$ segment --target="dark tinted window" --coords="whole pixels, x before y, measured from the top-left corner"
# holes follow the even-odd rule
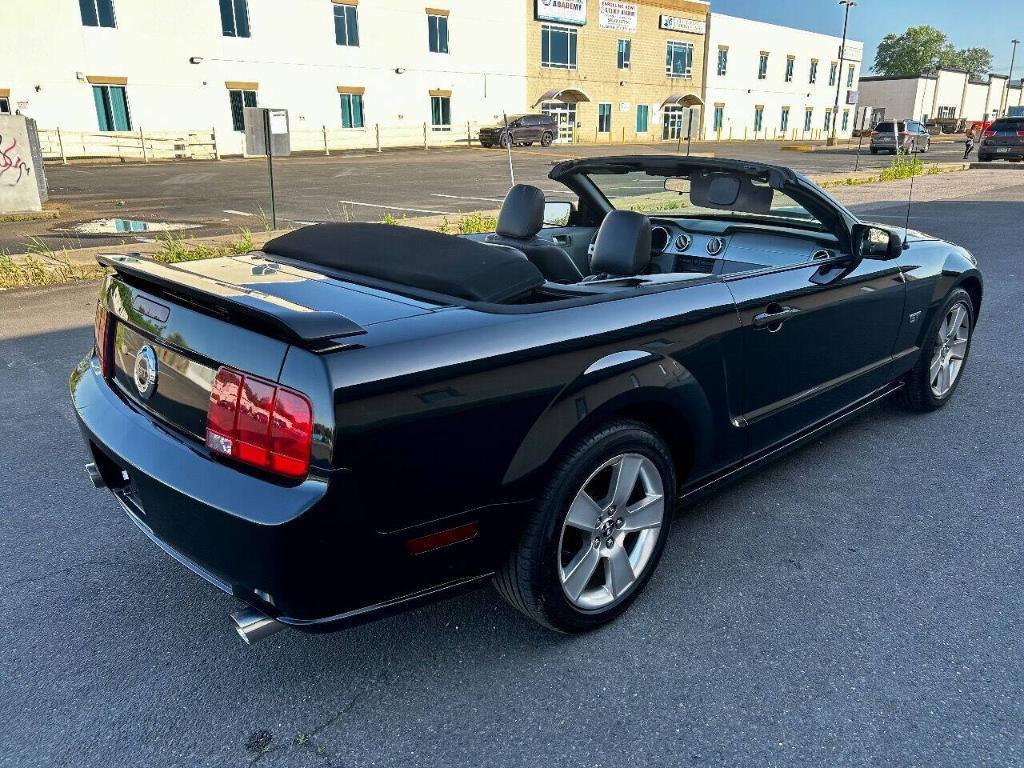
[[[876,131],[883,132],[892,133],[894,129],[892,121],[879,123],[875,128]],[[900,133],[906,131],[906,123],[900,122],[897,129]]]
[[[1024,118],[1002,118],[994,121],[989,129],[999,134],[1015,134],[1019,131],[1024,131]]]

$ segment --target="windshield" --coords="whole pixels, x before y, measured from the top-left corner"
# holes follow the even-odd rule
[[[818,219],[800,204],[782,192],[770,189],[763,182],[753,181],[752,190],[757,193],[757,205],[745,205],[739,201],[733,206],[699,205],[692,198],[690,192],[690,179],[686,176],[669,176],[651,175],[644,171],[605,174],[595,171],[586,174],[616,209],[627,210],[652,215],[692,218],[729,218],[753,220],[778,220],[782,222],[798,222],[805,227],[821,228]]]

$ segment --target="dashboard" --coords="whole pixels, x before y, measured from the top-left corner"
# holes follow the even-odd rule
[[[837,254],[838,246],[836,239],[828,233],[798,232],[782,228],[712,220],[688,220],[684,223],[677,220],[652,218],[652,259],[649,273],[689,273],[720,274],[827,259]]]

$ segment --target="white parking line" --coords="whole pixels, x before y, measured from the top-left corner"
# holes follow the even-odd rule
[[[443,198],[458,200],[475,201],[480,201],[500,203],[504,201],[502,199],[481,197],[463,196],[447,195],[449,194],[432,193],[432,196]]]
[[[231,209],[226,209],[222,212],[229,214],[241,216],[246,217],[251,217],[256,214],[239,211]]]
[[[338,202],[342,204],[382,209],[440,215],[455,215],[449,211],[440,211],[436,210],[401,207],[390,205],[380,205],[348,200],[339,200]]]

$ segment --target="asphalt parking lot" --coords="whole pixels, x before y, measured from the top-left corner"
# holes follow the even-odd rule
[[[39,236],[52,248],[129,244],[137,237],[152,238],[153,234],[86,237],[65,231],[78,223],[98,218],[117,218],[202,225],[202,229],[188,231],[192,235],[221,234],[244,228],[257,231],[264,227],[271,211],[266,163],[260,159],[120,165],[47,165],[52,200],[68,208],[61,220],[32,224],[21,223],[0,225],[0,248],[13,252],[24,251],[28,235]],[[455,219],[469,212],[497,209],[511,183],[507,155],[501,149],[455,148],[451,149],[411,150],[281,158],[275,164],[279,224],[288,226],[319,221],[380,221],[386,214],[397,218],[447,214]],[[812,152],[783,151],[780,143],[752,143],[693,144],[692,151],[788,165],[809,174],[852,171],[856,164],[856,145]],[[557,195],[566,191],[546,178],[552,164],[563,158],[630,153],[673,153],[676,146],[662,144],[526,147],[514,149],[515,180],[534,184]],[[923,160],[947,163],[962,158],[963,144],[936,141]],[[889,155],[871,156],[865,148],[860,160],[860,169],[880,169],[893,161]]]
[[[0,462],[5,480],[0,506],[0,607],[6,626],[0,665],[0,766],[450,766],[1003,766],[1024,765],[1024,576],[1021,565],[1024,436],[1019,382],[1024,378],[1020,309],[1024,294],[1019,232],[1024,184],[957,193],[943,177],[920,180],[922,198],[912,223],[970,248],[981,260],[988,285],[968,367],[953,403],[934,415],[910,415],[884,403],[844,427],[688,511],[676,523],[663,561],[645,593],[620,621],[590,636],[566,637],[543,631],[503,604],[490,589],[338,634],[317,637],[285,631],[253,648],[242,646],[226,619],[236,605],[148,543],[105,494],[90,489],[81,467],[87,460],[67,398],[67,373],[91,345],[95,283],[0,294]],[[874,219],[902,221],[903,205],[896,185],[884,199],[857,208]],[[124,168],[125,175],[159,170]]]

